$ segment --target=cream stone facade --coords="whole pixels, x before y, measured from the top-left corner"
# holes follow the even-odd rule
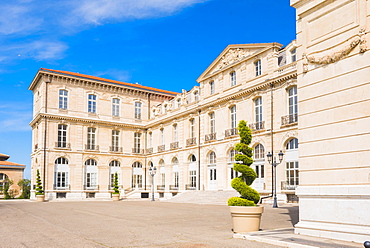
[[[0,198],[4,198],[4,193],[3,188],[5,181],[5,180],[10,179],[13,183],[9,188],[9,189],[14,191],[14,196],[19,196],[22,192],[21,193],[21,189],[18,185],[18,182],[23,179],[23,175],[25,167],[25,165],[20,164],[8,161],[10,157],[9,155],[3,154],[0,153]]]
[[[236,176],[233,169],[234,144],[238,142],[237,123],[246,119],[253,131],[253,147],[255,151],[255,162],[253,166],[258,172],[259,177],[253,185],[264,197],[272,194],[272,167],[265,159],[265,153],[273,151],[277,154],[281,149],[286,155],[284,160],[277,170],[277,188],[280,201],[297,201],[294,188],[298,185],[297,96],[295,40],[284,48],[278,43],[229,45],[197,80],[199,84],[189,91],[178,93],[171,92],[69,72],[45,69],[40,69],[31,84],[30,89],[34,94],[34,116],[31,125],[33,130],[32,183],[35,184],[36,169],[40,170],[46,193],[47,199],[65,198],[78,199],[111,197],[111,176],[117,171],[119,175],[122,195],[126,197],[147,197],[151,189],[151,182],[148,169],[153,165],[158,168],[155,178],[155,188],[156,196],[162,198],[170,198],[180,192],[188,190],[233,190],[230,185],[231,179]]]
[[[298,68],[299,120],[299,147],[300,185],[297,190],[300,201],[300,220],[296,227],[296,233],[353,241],[362,243],[369,239],[370,229],[370,217],[368,213],[370,206],[370,131],[370,59],[369,44],[370,36],[369,32],[370,24],[370,0],[338,0],[334,1],[324,0],[311,1],[303,0],[291,0],[291,5],[297,9],[297,34]]]

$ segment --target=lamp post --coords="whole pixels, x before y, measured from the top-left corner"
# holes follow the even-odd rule
[[[152,197],[151,201],[155,201],[154,196],[154,176],[156,173],[156,168],[155,166],[151,166],[149,169],[149,173],[152,177]]]
[[[273,186],[274,198],[273,208],[278,208],[277,202],[276,191],[277,186],[276,185],[276,166],[280,164],[282,162],[284,154],[283,154],[281,150],[278,154],[279,159],[279,163],[276,162],[276,157],[274,156],[273,158],[273,151],[270,153],[269,151],[267,155],[268,161],[273,167],[274,169],[274,174],[273,176],[274,182]]]

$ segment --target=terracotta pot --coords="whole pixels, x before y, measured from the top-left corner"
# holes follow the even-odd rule
[[[45,195],[36,195],[36,198],[37,202],[44,202],[45,200]]]
[[[119,201],[120,197],[120,194],[112,194],[112,197],[113,201]]]
[[[264,210],[264,206],[229,206],[230,211],[231,213],[233,225],[233,231],[236,233],[250,232],[259,231],[261,217]]]

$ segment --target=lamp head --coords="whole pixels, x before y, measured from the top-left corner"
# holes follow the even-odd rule
[[[270,163],[271,163],[272,157],[272,155],[269,151],[267,155],[268,161]]]
[[[278,153],[279,159],[279,161],[282,162],[284,154],[283,154],[282,150]]]

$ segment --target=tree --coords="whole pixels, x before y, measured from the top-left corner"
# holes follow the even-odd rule
[[[17,198],[22,199],[29,199],[30,197],[31,181],[28,179],[23,179],[18,182],[18,186],[21,188],[22,194]]]
[[[249,145],[252,139],[251,131],[244,120],[241,120],[238,125],[238,129],[240,138],[240,142],[235,145],[235,150],[239,152],[235,156],[235,160],[240,162],[234,164],[233,169],[241,174],[241,176],[234,178],[231,183],[231,186],[240,193],[241,197],[233,197],[228,200],[228,206],[254,206],[260,201],[260,196],[258,192],[252,188],[250,186],[257,177],[256,173],[250,166],[253,162],[252,156],[253,154],[253,149]]]
[[[10,187],[14,183],[13,180],[12,180],[8,178],[7,177],[4,181],[3,188],[4,195],[4,199],[10,199],[15,197],[13,196],[15,192],[13,191],[15,190],[11,190]]]
[[[36,181],[36,193],[34,194],[39,195],[44,195],[44,191],[42,186],[41,177],[40,179],[40,174],[39,170],[37,170]]]
[[[118,174],[116,171],[114,175],[113,190],[114,190],[113,194],[118,194],[120,193],[119,190],[118,178]]]

